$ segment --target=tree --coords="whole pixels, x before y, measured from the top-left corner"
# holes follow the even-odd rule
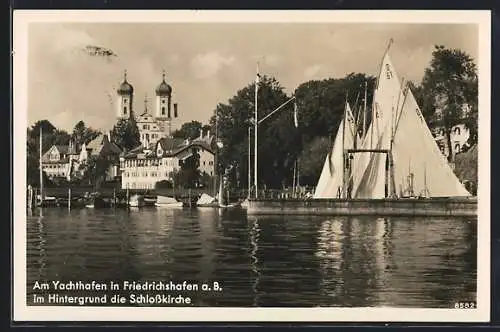
[[[422,103],[423,113],[429,118],[432,125],[443,127],[448,151],[453,151],[450,136],[451,131],[454,126],[458,124],[464,124],[470,133],[469,146],[477,143],[478,85],[477,70],[476,65],[471,57],[464,52],[458,49],[448,49],[443,46],[436,45],[432,55],[432,59],[429,66],[425,71],[421,86],[422,90]],[[453,161],[453,153],[449,153],[448,160]]]
[[[118,145],[121,149],[126,150],[130,150],[137,147],[141,144],[139,130],[136,123],[135,118],[131,117],[127,119],[120,119],[115,125],[112,130],[112,136],[114,143]]]
[[[80,170],[83,172],[82,181],[86,182],[90,184],[94,184],[95,189],[99,189],[102,184],[105,180],[107,172],[112,164],[112,163],[108,158],[100,156],[89,156],[89,157],[84,164],[80,165]]]
[[[58,129],[47,120],[39,120],[32,127],[27,129],[27,183],[32,185],[39,186],[39,155],[40,151],[39,148],[40,128],[42,128],[42,154],[49,150],[48,149],[54,145],[68,145],[70,136],[66,131]],[[46,175],[43,171],[44,183],[49,183],[48,177]]]
[[[299,167],[300,183],[307,185],[316,185],[318,181],[327,155],[331,152],[333,143],[331,138],[326,137],[316,137],[305,145],[299,158]]]
[[[228,180],[232,183],[237,183],[247,187],[248,159],[248,127],[252,128],[251,147],[250,152],[253,156],[253,132],[255,83],[251,83],[239,91],[225,104],[218,104],[210,121],[213,134],[217,131],[219,139],[223,145],[218,151],[217,174],[222,174],[224,170],[228,169]],[[300,151],[300,138],[294,127],[292,113],[294,103],[290,103],[279,112],[271,116],[258,126],[258,150],[259,166],[258,171],[259,181],[271,187],[280,186],[283,178],[290,174],[290,165],[293,165],[294,156]],[[259,119],[263,118],[289,99],[283,88],[275,78],[263,76],[260,81],[258,93],[258,107]]]
[[[199,137],[200,135],[200,131],[203,127],[202,123],[198,121],[193,121],[182,124],[181,128],[173,133],[173,137],[187,139],[193,140]]]
[[[71,138],[73,140],[77,147],[81,147],[84,143],[87,144],[94,139],[99,136],[100,132],[91,128],[92,127],[86,127],[85,123],[83,121],[79,121],[75,126],[72,133]]]
[[[356,119],[361,123],[363,118],[362,114],[364,103],[365,81],[367,84],[367,107],[371,106],[375,81],[375,77],[352,73],[343,78],[339,79],[332,78],[323,80],[308,81],[302,84],[296,89],[295,93],[298,105],[300,121],[300,130],[303,136],[303,143],[306,144],[318,136],[333,137],[336,133],[344,114],[346,99],[349,103]],[[367,115],[367,126],[371,120],[369,109]],[[360,124],[360,131],[362,127]]]
[[[199,166],[200,162],[199,163],[200,156],[197,152],[193,152],[193,154],[182,162],[180,170],[175,175],[174,179],[176,186],[180,186],[186,188],[194,188],[198,187],[200,178]]]

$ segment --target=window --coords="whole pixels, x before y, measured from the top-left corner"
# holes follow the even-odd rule
[[[123,101],[125,104],[128,102],[128,99],[125,98]]]
[[[143,129],[147,129],[147,125],[143,125]]]
[[[209,165],[213,165],[213,161],[209,161]]]
[[[204,167],[206,163],[204,160],[203,163]]]
[[[165,104],[165,99],[162,99],[161,102],[163,104]]]
[[[454,147],[456,153],[459,153],[460,151],[460,144],[456,143]]]
[[[455,135],[460,135],[460,128],[458,127],[457,126],[454,130]]]
[[[164,115],[165,115],[165,107],[162,107],[161,110],[161,114]],[[163,101],[164,103],[164,100]]]
[[[123,110],[124,115],[126,115],[128,110],[126,105],[125,107],[124,105]]]

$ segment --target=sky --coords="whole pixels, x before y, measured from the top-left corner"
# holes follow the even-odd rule
[[[301,83],[315,79],[340,78],[351,72],[357,72],[375,75],[389,40],[393,38],[390,55],[400,78],[420,81],[429,62],[435,44],[461,49],[477,60],[478,54],[478,29],[476,25],[448,24],[267,23],[31,23],[28,32],[28,124],[32,125],[36,120],[47,119],[59,128],[70,131],[80,119],[93,128],[108,131],[116,121],[116,89],[123,80],[123,72],[127,69],[127,78],[134,88],[134,111],[142,114],[145,98],[151,111],[154,104],[155,88],[161,81],[163,69],[167,80],[173,89],[173,102],[178,103],[179,117],[173,124],[174,130],[185,122],[196,120],[206,124],[218,103],[225,103],[240,89],[254,82],[257,60],[261,74],[274,75],[289,94]],[[103,58],[90,56],[81,50],[87,45],[95,45],[111,49],[118,56],[109,62]]]

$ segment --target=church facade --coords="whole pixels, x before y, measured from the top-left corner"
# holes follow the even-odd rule
[[[134,88],[128,81],[125,71],[124,80],[117,91],[118,96],[117,109],[117,120],[133,117],[136,121],[139,130],[141,145],[129,151],[123,152],[120,157],[120,163],[121,185],[122,189],[154,189],[157,183],[163,181],[173,181],[174,175],[179,171],[186,160],[196,155],[199,161],[199,175],[215,176],[215,154],[213,148],[214,138],[208,130],[205,134],[202,130],[200,136],[192,140],[186,140],[172,137],[172,120],[178,117],[177,103],[172,103],[172,88],[166,81],[164,72],[162,76],[162,80],[155,90],[155,96],[153,110],[148,109],[146,97],[144,103],[144,109],[141,114],[135,116],[134,105]]]
[[[153,146],[162,138],[171,136],[172,130],[172,120],[178,117],[178,112],[177,103],[172,103],[172,87],[166,81],[165,74],[163,71],[162,80],[155,90],[154,109],[149,111],[147,104],[147,98],[145,98],[144,109],[141,113],[136,114],[134,107],[134,89],[127,79],[127,73],[125,72],[123,81],[117,90],[117,119],[127,119],[131,117],[135,119],[139,130],[141,145],[146,148]]]

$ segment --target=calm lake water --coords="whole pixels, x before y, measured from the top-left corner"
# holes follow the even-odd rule
[[[165,209],[145,208],[140,210],[86,209],[72,210],[53,208],[43,210],[43,218],[37,210],[27,218],[27,304],[33,304],[33,286],[35,281],[124,281],[168,281],[218,282],[224,290],[217,292],[191,293],[192,306],[278,306],[311,307],[320,306],[363,307],[395,306],[402,307],[435,307],[450,308],[458,301],[476,301],[476,248],[477,242],[476,221],[458,218],[450,219],[349,217],[247,216],[244,210],[221,211],[214,209]]]

